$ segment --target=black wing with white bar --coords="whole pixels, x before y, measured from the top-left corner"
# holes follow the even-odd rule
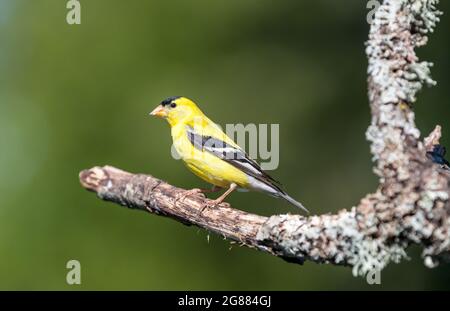
[[[280,183],[274,179],[260,168],[259,164],[253,160],[241,149],[233,146],[221,140],[211,136],[205,136],[196,132],[193,128],[188,126],[187,131],[188,137],[193,146],[199,150],[206,151],[229,163],[249,175],[260,180],[262,179],[266,182],[275,185]]]

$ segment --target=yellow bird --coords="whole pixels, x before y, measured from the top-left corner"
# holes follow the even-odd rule
[[[210,192],[227,189],[225,193],[207,205],[213,206],[219,204],[235,189],[260,191],[275,197],[284,199],[295,206],[308,212],[304,206],[292,198],[281,188],[279,183],[262,170],[258,164],[253,160],[230,138],[212,121],[200,110],[194,102],[187,98],[178,96],[169,98],[161,102],[150,114],[167,120],[170,126],[174,147],[186,165],[193,173],[214,186],[212,190],[200,189],[196,188],[188,191],[186,195],[203,192]]]

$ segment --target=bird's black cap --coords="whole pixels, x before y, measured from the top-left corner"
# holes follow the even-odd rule
[[[174,96],[170,97],[162,101],[161,104],[163,106],[170,105],[172,102],[173,101],[181,97],[182,96]]]

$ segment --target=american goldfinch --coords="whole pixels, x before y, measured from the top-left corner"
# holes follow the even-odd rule
[[[259,165],[253,160],[230,138],[212,121],[200,110],[194,102],[187,98],[178,96],[166,99],[152,111],[150,115],[166,119],[170,126],[174,147],[186,165],[193,173],[214,186],[213,191],[220,189],[227,189],[225,193],[208,204],[212,206],[219,204],[232,192],[236,189],[260,191],[275,197],[284,199],[295,206],[307,212],[306,208],[287,194],[274,179],[261,169]],[[209,191],[195,188],[189,191],[189,194]]]

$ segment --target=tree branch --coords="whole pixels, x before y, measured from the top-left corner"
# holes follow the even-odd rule
[[[434,7],[439,0],[385,0],[376,13],[371,27],[366,51],[369,63],[368,72],[369,97],[372,119],[366,135],[371,144],[371,151],[376,165],[374,169],[381,183],[375,193],[369,194],[356,206],[333,215],[329,214],[319,216],[277,215],[266,217],[251,214],[232,208],[227,204],[202,210],[203,203],[208,199],[201,195],[193,195],[181,198],[185,190],[177,188],[151,176],[131,174],[109,166],[91,168],[80,173],[81,184],[86,188],[97,193],[100,198],[133,208],[169,217],[189,225],[195,225],[251,247],[267,252],[293,262],[301,263],[307,259],[315,262],[352,266],[354,275],[363,275],[372,270],[381,270],[391,261],[397,262],[406,256],[406,248],[412,244],[422,245],[425,265],[432,268],[450,255],[450,234],[449,173],[428,159],[425,154],[440,142],[441,130],[439,126],[422,142],[414,120],[412,106],[416,99],[416,94],[424,84],[431,85],[435,83],[429,76],[430,63],[419,61],[414,49],[427,43],[427,34],[432,32],[440,14]]]
[[[229,239],[260,248],[255,238],[259,227],[266,221],[266,217],[251,214],[227,207],[227,202],[213,208],[203,209],[206,198],[203,194],[190,195],[183,198],[186,190],[175,187],[163,181],[148,175],[138,174],[132,174],[110,166],[104,167],[97,167],[80,172],[80,182],[86,189],[96,192],[101,199],[113,202],[133,209],[137,209],[172,218],[188,225],[195,225],[224,236]]]

